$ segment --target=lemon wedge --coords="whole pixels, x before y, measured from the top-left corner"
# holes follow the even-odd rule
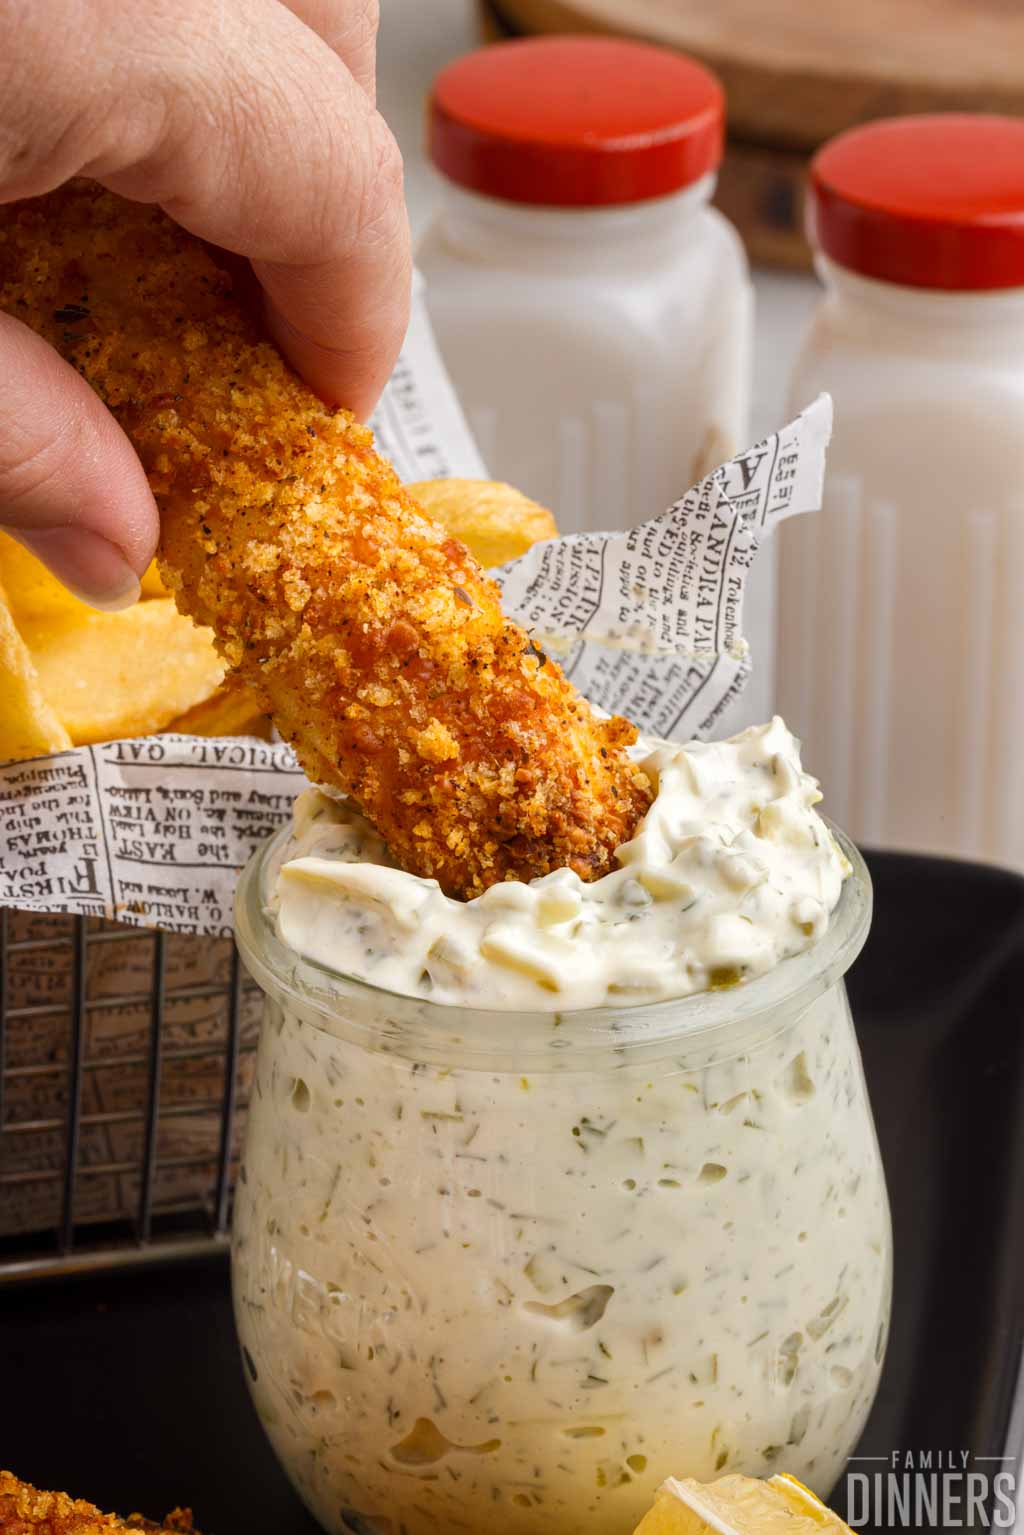
[[[814,1527],[831,1530],[837,1535],[850,1535],[849,1527],[808,1488],[795,1477],[788,1473],[780,1473],[771,1477],[768,1482],[789,1505],[794,1512],[812,1521]]]
[[[764,1481],[739,1475],[729,1475],[708,1484],[670,1478],[660,1487],[656,1502],[638,1526],[635,1535],[742,1535],[813,1535],[824,1530],[836,1535],[850,1535],[849,1527],[796,1478],[784,1473]]]

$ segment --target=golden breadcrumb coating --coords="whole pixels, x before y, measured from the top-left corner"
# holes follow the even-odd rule
[[[0,1535],[108,1535],[112,1532],[129,1530],[166,1532],[170,1535],[194,1535],[190,1510],[175,1510],[162,1525],[155,1524],[136,1514],[124,1519],[112,1514],[104,1514],[88,1502],[73,1499],[61,1492],[43,1492],[15,1477],[12,1473],[0,1469]]]
[[[498,590],[463,545],[427,517],[373,449],[371,433],[344,410],[325,407],[263,338],[249,284],[238,264],[185,233],[161,212],[76,181],[45,197],[0,208],[0,305],[49,340],[94,388],[126,430],[147,472],[162,516],[161,572],[183,611],[214,630],[222,656],[258,694],[311,779],[350,794],[406,869],[438,880],[448,893],[469,896],[504,878],[530,878],[567,865],[589,880],[608,870],[615,847],[632,836],[651,799],[648,781],[623,752],[637,733],[623,718],[600,722],[554,664],[501,611]]]

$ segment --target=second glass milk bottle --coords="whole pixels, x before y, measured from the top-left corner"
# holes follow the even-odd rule
[[[883,121],[850,131],[824,147],[813,162],[809,200],[810,230],[825,291],[797,363],[789,404],[796,411],[825,389],[834,397],[835,423],[823,511],[780,529],[778,705],[829,787],[830,810],[861,842],[996,861],[1024,869],[1024,802],[1019,783],[1024,737],[1024,495],[1019,478],[1024,422],[1024,121],[952,114]]]

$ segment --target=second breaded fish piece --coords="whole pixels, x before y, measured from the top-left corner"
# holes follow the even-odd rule
[[[127,1531],[142,1531],[154,1535],[197,1535],[193,1528],[190,1510],[176,1509],[161,1526],[135,1513],[124,1519],[117,1515],[101,1513],[94,1505],[61,1492],[41,1491],[4,1470],[0,1470],[0,1535],[115,1535]]]
[[[407,870],[437,879],[448,894],[471,896],[500,879],[533,877],[567,865],[586,879],[602,875],[649,805],[651,786],[623,750],[637,734],[625,719],[598,720],[562,674],[501,611],[498,590],[466,549],[422,512],[348,412],[326,407],[293,373],[263,334],[239,273],[161,213],[77,180],[52,194],[0,210],[0,305],[42,334],[77,368],[121,421],[147,471],[162,517],[161,571],[182,609],[214,631],[223,657],[258,694],[312,780],[350,794]]]

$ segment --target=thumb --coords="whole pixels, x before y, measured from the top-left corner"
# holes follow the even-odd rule
[[[139,596],[139,578],[155,552],[159,528],[156,506],[144,472],[123,431],[82,378],[43,341],[14,318],[0,312],[0,376],[5,381],[0,396],[0,526],[35,554],[74,594],[94,607],[113,609],[130,605]]]

